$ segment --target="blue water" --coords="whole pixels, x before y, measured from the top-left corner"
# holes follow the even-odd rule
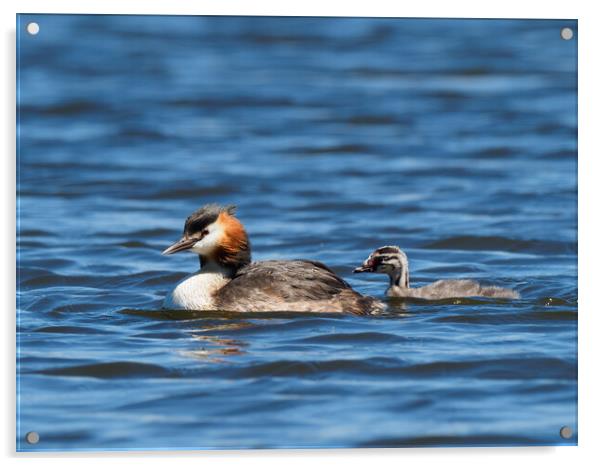
[[[18,433],[19,450],[165,448],[370,447],[453,445],[575,444],[577,427],[577,286],[576,209],[577,201],[576,40],[562,41],[558,31],[576,21],[343,19],[25,15],[18,23]],[[470,278],[519,290],[523,297],[517,301],[459,300],[435,303],[389,301],[389,311],[380,317],[160,312],[164,293],[199,264],[193,255],[161,256],[160,252],[180,235],[186,215],[207,202],[234,203],[250,235],[255,259],[304,258],[324,261],[362,293],[383,297],[387,277],[350,273],[375,247],[397,243],[409,254],[413,285],[423,285],[441,278]],[[23,28],[31,19],[40,22],[40,34],[28,37]],[[37,446],[22,441],[28,430],[41,434]],[[558,436],[564,424],[576,433],[569,441]]]

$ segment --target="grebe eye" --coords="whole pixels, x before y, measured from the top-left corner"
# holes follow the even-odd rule
[[[204,229],[201,233],[201,238],[205,236],[209,233],[208,229]]]

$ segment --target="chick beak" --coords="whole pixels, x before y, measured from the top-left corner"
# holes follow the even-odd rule
[[[162,252],[162,255],[168,255],[187,250],[193,247],[193,246],[197,241],[197,239],[183,237],[179,240],[167,248]]]
[[[371,260],[366,260],[362,265],[358,267],[353,270],[353,273],[374,272],[374,262]]]

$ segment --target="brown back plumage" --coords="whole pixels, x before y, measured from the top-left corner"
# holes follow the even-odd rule
[[[352,289],[349,284],[339,277],[325,265],[319,262],[306,260],[269,260],[249,264],[238,271],[231,281],[216,294],[217,304],[219,309],[238,311],[294,311],[317,312],[346,312],[358,314],[367,314],[385,308],[380,302],[374,298],[363,296]]]

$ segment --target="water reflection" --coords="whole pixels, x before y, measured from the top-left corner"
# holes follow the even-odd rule
[[[240,321],[240,322],[208,324],[203,324],[203,328],[189,333],[194,341],[202,342],[202,347],[198,349],[186,351],[182,353],[187,356],[196,358],[208,362],[223,363],[227,360],[218,356],[237,356],[241,355],[245,352],[243,348],[249,346],[249,344],[239,339],[227,338],[217,335],[206,335],[205,332],[229,331],[234,331],[253,326],[251,322]]]

